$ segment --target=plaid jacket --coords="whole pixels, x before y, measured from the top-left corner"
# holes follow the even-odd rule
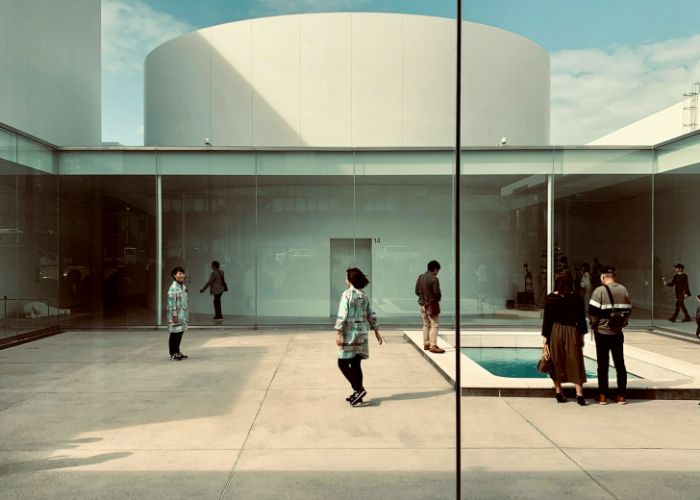
[[[174,333],[183,332],[186,330],[189,317],[188,308],[188,298],[187,289],[184,284],[180,284],[174,280],[168,291],[167,313],[168,329],[169,333]],[[172,318],[176,316],[178,321],[176,324],[172,324]]]
[[[358,355],[365,359],[369,357],[368,336],[368,325],[375,330],[378,325],[375,312],[371,309],[369,298],[364,292],[351,286],[341,295],[335,329],[341,331],[342,344],[338,348],[337,354],[339,359],[349,359]]]

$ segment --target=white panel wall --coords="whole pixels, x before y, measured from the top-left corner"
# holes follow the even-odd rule
[[[327,145],[348,144],[351,139],[352,113],[352,73],[351,16],[302,16],[300,28],[301,36],[301,99],[300,103],[301,113],[300,135],[303,143],[311,145]]]
[[[300,127],[300,53],[299,16],[283,16],[253,20],[252,24],[253,112],[253,143],[262,146],[299,146],[303,143],[299,133]]]
[[[0,0],[0,95],[0,121],[50,142],[60,145],[95,145],[101,142],[100,82],[101,32],[100,2],[96,0],[72,0],[68,2],[58,2],[54,0]]]
[[[405,147],[416,146],[450,146],[454,141],[454,21],[442,18],[396,14],[343,13],[282,16],[230,23],[195,32],[200,35],[198,42],[191,33],[156,48],[146,60],[146,145],[202,145],[201,121],[210,123],[212,143],[218,146],[309,146],[316,147],[355,146]],[[527,39],[499,29],[464,22],[463,144],[468,145],[494,145],[505,135],[509,145],[543,145],[549,142],[549,58],[543,49]],[[212,70],[206,71],[206,54],[186,47],[203,40],[207,41]],[[186,117],[166,105],[168,94],[177,94]],[[168,67],[181,67],[182,78],[174,78]],[[208,107],[199,96],[214,95]]]
[[[252,125],[253,121],[253,90],[250,84],[252,80],[252,40],[251,35],[252,21],[236,23],[236,29],[224,30],[214,28],[204,31],[211,43],[212,73],[212,124],[211,139],[213,145],[249,145],[253,143]],[[238,97],[232,100],[232,94]]]

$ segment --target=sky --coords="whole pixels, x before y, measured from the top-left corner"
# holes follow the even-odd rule
[[[548,51],[551,61],[551,144],[583,144],[682,100],[692,82],[700,81],[700,0],[463,0],[463,19],[494,26],[523,35],[541,45]],[[181,34],[208,26],[249,18],[309,12],[390,12],[455,17],[456,9],[454,0],[102,0],[102,87],[103,141],[134,145],[143,145],[143,65],[146,55],[160,44]]]

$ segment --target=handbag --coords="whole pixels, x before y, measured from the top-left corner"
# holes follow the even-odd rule
[[[554,372],[554,365],[550,353],[548,345],[544,345],[542,352],[541,358],[538,362],[537,367],[538,372],[545,374],[550,374]]]
[[[222,280],[223,284],[223,292],[228,292],[229,290],[226,282],[222,272],[221,271],[217,271]]]
[[[426,304],[424,305],[426,313],[430,316],[436,316],[440,314],[440,309],[439,302],[435,301]]]

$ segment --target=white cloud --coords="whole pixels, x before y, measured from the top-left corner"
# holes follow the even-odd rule
[[[162,43],[195,28],[166,14],[155,10],[140,0],[102,0],[102,90],[103,112],[103,141],[117,141],[130,145],[142,144],[143,134],[138,132],[143,126],[143,70],[145,58],[149,52]]]
[[[675,39],[635,47],[616,46],[605,49],[596,48],[555,52],[551,56],[552,79],[551,84],[551,143],[556,144],[582,144],[622,127],[682,100],[684,92],[688,91],[692,82],[700,80],[700,34],[685,38]]]
[[[146,55],[155,47],[168,40],[193,29],[193,27],[174,18],[167,14],[159,12],[139,0],[103,0],[102,7],[102,45],[103,69],[108,72],[121,73],[126,70],[142,69]]]

